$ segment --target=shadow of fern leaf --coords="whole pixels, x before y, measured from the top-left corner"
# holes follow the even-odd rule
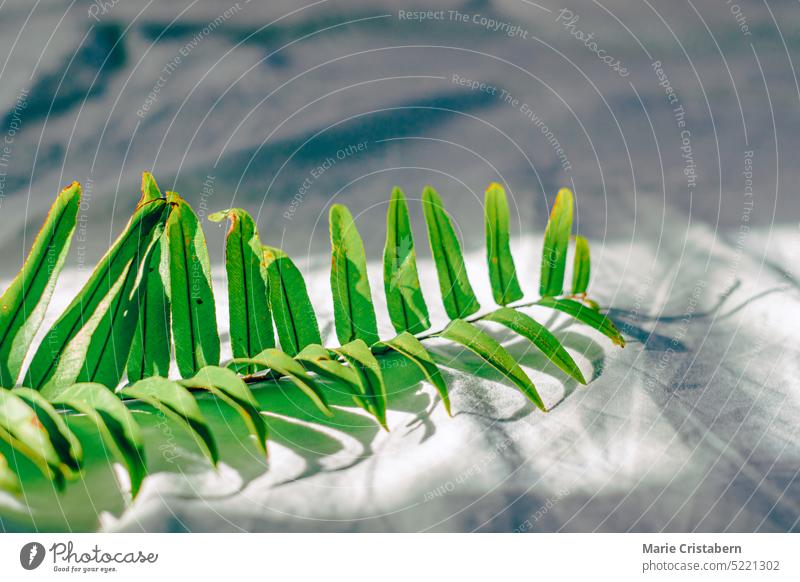
[[[269,382],[254,387],[253,393],[263,410],[270,410],[266,415],[271,441],[290,449],[304,461],[305,465],[298,474],[280,484],[297,481],[321,472],[336,472],[351,468],[371,457],[376,437],[382,432],[375,419],[356,406],[345,384],[319,380],[334,414],[331,418],[324,416],[300,394],[282,382]],[[429,418],[435,407],[441,404],[440,399],[420,390],[422,375],[416,367],[398,356],[387,355],[381,358],[382,368],[392,370],[386,376],[390,412],[401,413],[412,418],[404,426],[412,431],[423,428],[422,441],[432,437],[436,430]],[[329,459],[336,456],[343,457],[344,463]]]

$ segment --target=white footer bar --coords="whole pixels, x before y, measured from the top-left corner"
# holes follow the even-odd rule
[[[3,580],[81,579],[132,580],[139,582],[155,575],[157,580],[218,580],[225,582],[298,579],[324,582],[395,581],[414,582],[439,578],[476,580],[577,580],[579,575],[588,580],[800,580],[800,537],[787,534],[322,534],[0,534],[0,572]]]

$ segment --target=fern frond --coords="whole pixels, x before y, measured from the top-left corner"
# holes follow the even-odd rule
[[[220,461],[216,440],[194,397],[203,391],[237,411],[260,450],[267,454],[267,426],[251,386],[265,383],[300,391],[323,415],[332,416],[322,379],[343,387],[356,403],[388,430],[389,396],[381,361],[390,350],[415,366],[438,393],[448,415],[452,408],[445,379],[424,342],[432,337],[462,345],[500,373],[542,411],[548,410],[530,378],[508,351],[480,326],[484,323],[498,324],[532,343],[551,363],[583,385],[586,377],[557,337],[522,309],[533,305],[557,310],[601,332],[619,346],[625,346],[621,333],[587,296],[591,268],[587,239],[576,235],[571,296],[562,296],[572,226],[573,196],[566,188],[559,192],[546,229],[542,257],[540,298],[525,303],[510,248],[510,217],[505,190],[493,182],[486,191],[484,223],[491,290],[498,309],[483,314],[471,284],[456,231],[439,195],[429,186],[422,193],[422,205],[442,299],[450,321],[441,331],[431,331],[427,305],[421,290],[408,208],[403,192],[395,187],[389,204],[383,266],[388,315],[398,336],[380,339],[367,271],[367,256],[352,215],[343,205],[330,207],[332,259],[331,282],[338,347],[324,347],[303,275],[284,251],[261,244],[254,220],[240,208],[211,215],[211,221],[230,220],[225,249],[233,361],[219,368],[220,343],[206,242],[198,218],[186,201],[173,192],[163,197],[152,175],[144,173],[140,203],[122,234],[96,267],[86,284],[45,336],[25,377],[30,388],[0,389],[0,437],[14,454],[0,453],[0,488],[15,492],[22,486],[14,469],[24,456],[60,489],[82,470],[82,446],[69,426],[76,412],[93,424],[112,453],[129,470],[132,494],[136,495],[147,472],[141,431],[130,408],[144,406],[169,418],[188,433],[213,465]],[[74,228],[80,189],[75,183],[59,195],[22,270],[0,301],[0,384],[12,387],[50,297]],[[181,379],[168,379],[172,343]],[[127,363],[127,385],[114,392],[120,383]],[[281,349],[274,347],[273,318]]]

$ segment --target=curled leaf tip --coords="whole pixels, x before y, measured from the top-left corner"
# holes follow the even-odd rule
[[[149,172],[145,171],[142,175],[141,186],[141,196],[138,205],[140,207],[155,200],[163,198],[162,194],[153,175]]]
[[[171,191],[167,191],[166,197],[167,201],[174,206],[181,204],[186,202],[177,192]]]
[[[226,209],[213,213],[209,214],[207,217],[209,221],[216,222],[222,222],[227,218],[232,217],[233,209]]]
[[[81,185],[78,181],[73,181],[70,185],[66,187],[62,190],[62,194],[71,194],[77,191],[79,194],[81,191]]]

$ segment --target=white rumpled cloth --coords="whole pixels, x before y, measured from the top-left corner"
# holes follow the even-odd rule
[[[87,472],[87,485],[75,484],[60,498],[40,488],[30,495],[38,504],[31,518],[19,504],[3,496],[3,525],[8,529],[95,529],[121,531],[797,531],[800,517],[800,483],[798,348],[798,231],[789,226],[724,237],[694,225],[685,237],[661,237],[660,242],[593,242],[592,295],[605,307],[630,341],[623,351],[592,330],[544,310],[530,311],[541,321],[549,321],[592,383],[578,387],[522,341],[490,328],[523,363],[551,411],[540,413],[517,391],[473,357],[451,345],[430,343],[443,363],[458,358],[446,373],[452,397],[453,418],[448,418],[434,389],[400,360],[387,360],[385,370],[391,392],[387,434],[343,397],[335,417],[325,422],[292,389],[262,388],[255,393],[269,413],[271,439],[268,465],[250,444],[240,444],[246,433],[238,416],[206,399],[202,408],[217,432],[223,460],[215,472],[180,431],[155,417],[140,415],[147,432],[149,462],[154,471],[133,503],[118,494],[112,472],[95,463]],[[323,334],[334,343],[326,256],[303,263]],[[535,296],[536,281],[523,275],[537,271],[541,239],[516,240],[513,246],[526,295]],[[484,308],[492,306],[483,253],[468,254],[469,273]],[[422,284],[437,327],[444,321],[433,265],[421,259]],[[388,335],[379,263],[369,273],[383,333]],[[227,319],[223,271],[217,269],[220,326]],[[62,304],[71,296],[69,281],[62,285]],[[86,457],[103,455],[99,448]]]

